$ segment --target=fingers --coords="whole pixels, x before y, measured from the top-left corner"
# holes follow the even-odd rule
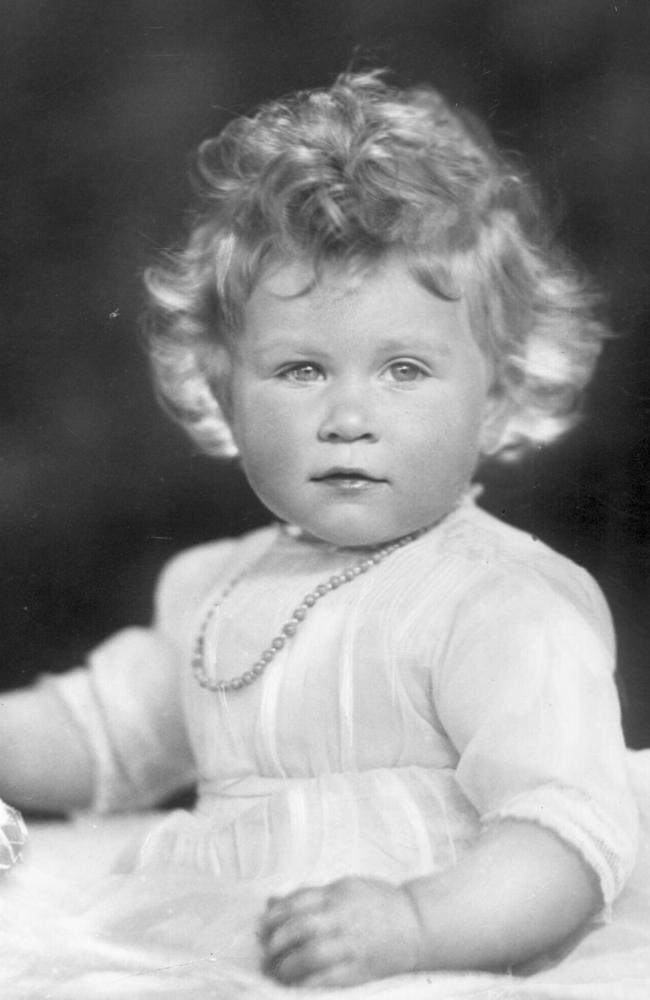
[[[308,937],[300,939],[295,945],[280,952],[269,954],[265,966],[265,972],[282,983],[304,985],[310,978],[316,978],[324,982],[328,981],[337,969],[337,977],[342,983],[344,974],[343,970],[349,959],[343,940],[339,937]]]
[[[282,923],[278,923],[261,938],[266,948],[266,953],[272,961],[284,953],[302,946],[311,940],[323,934],[324,929],[322,920],[317,916],[308,913],[291,916]]]
[[[282,898],[271,898],[260,926],[260,937],[265,953],[265,972],[284,983],[305,986],[347,986],[414,968],[418,954],[419,925],[410,900],[402,888],[378,881],[349,877],[317,888],[301,889]]]
[[[267,941],[277,928],[302,915],[323,913],[327,908],[328,904],[325,890],[321,888],[298,889],[285,897],[271,897],[268,902],[266,910],[260,922],[260,934],[263,941]]]
[[[349,987],[367,981],[367,977],[361,974],[347,960],[312,974],[303,979],[300,983],[301,987],[315,990],[332,987]]]
[[[323,902],[321,894],[306,890],[281,900],[273,900],[261,921],[260,930],[260,938],[265,947],[268,962],[273,965],[281,960],[285,954],[293,950],[303,949],[309,942],[325,935],[327,930],[323,915]]]
[[[326,891],[320,888],[299,890],[281,899],[275,898],[269,900],[267,910],[261,921],[260,936],[266,952],[265,972],[284,983],[303,983],[312,976],[324,977],[323,982],[329,982],[328,977],[343,963],[346,949],[334,923],[328,916],[329,905]],[[345,982],[342,970],[335,974],[336,981]]]

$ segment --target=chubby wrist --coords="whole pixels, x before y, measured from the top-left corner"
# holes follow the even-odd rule
[[[432,971],[446,969],[475,968],[485,966],[480,957],[472,955],[478,942],[475,933],[467,934],[466,922],[458,920],[461,908],[467,911],[466,901],[462,905],[452,886],[448,885],[448,872],[442,872],[404,882],[400,887],[408,903],[411,919],[413,942],[414,971]]]
[[[421,904],[422,879],[402,883],[399,888],[405,903],[406,912],[405,925],[408,929],[410,948],[411,971],[417,972],[431,970],[436,967],[433,958],[435,931],[429,924]]]

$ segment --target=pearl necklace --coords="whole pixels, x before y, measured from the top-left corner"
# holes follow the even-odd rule
[[[225,600],[253,567],[249,564],[229,582],[218,598],[209,608],[204,618],[193,646],[192,659],[193,674],[200,686],[213,692],[222,692],[239,690],[251,684],[264,673],[269,664],[295,633],[313,606],[330,592],[362,575],[397,550],[417,539],[430,529],[428,525],[379,548],[350,566],[345,567],[306,595],[277,635],[271,641],[248,671],[239,676],[225,680],[213,680],[207,668],[206,634],[209,626]],[[215,658],[214,667],[218,666]]]

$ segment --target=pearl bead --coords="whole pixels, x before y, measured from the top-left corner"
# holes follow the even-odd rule
[[[224,600],[252,567],[245,569],[232,579],[222,592],[218,600],[208,611],[193,645],[191,664],[197,682],[203,687],[214,692],[237,691],[254,682],[266,669],[277,653],[284,648],[287,640],[293,636],[311,608],[323,597],[333,590],[355,579],[398,549],[419,537],[429,528],[424,528],[403,537],[396,542],[378,549],[371,555],[365,557],[352,566],[345,567],[340,573],[332,576],[325,582],[320,584],[310,593],[306,595],[293,613],[291,619],[282,626],[281,633],[272,639],[270,643],[250,669],[240,676],[223,681],[211,680],[206,669],[205,657],[206,631],[210,622],[219,609]]]

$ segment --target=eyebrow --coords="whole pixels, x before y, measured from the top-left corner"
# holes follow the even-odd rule
[[[395,338],[381,343],[380,349],[389,353],[400,354],[407,353],[411,350],[432,352],[443,357],[449,357],[452,353],[449,344],[443,341],[437,341],[433,338],[412,340]]]
[[[450,345],[443,341],[437,341],[433,338],[420,338],[411,340],[407,337],[403,339],[393,338],[382,341],[377,345],[378,352],[382,353],[399,355],[415,351],[424,351],[431,352],[444,357],[449,357],[452,353]],[[280,332],[277,338],[273,338],[273,342],[269,344],[269,338],[265,337],[258,345],[258,352],[267,353],[278,351],[285,351],[307,353],[317,349],[326,349],[328,345],[325,339],[307,343],[301,339],[301,333],[297,334],[295,339],[291,336],[285,339]]]
[[[297,343],[292,339],[274,339],[272,343],[268,343],[268,338],[266,338],[256,346],[256,353],[263,355],[275,353],[309,354],[316,350],[318,345],[313,344]]]

